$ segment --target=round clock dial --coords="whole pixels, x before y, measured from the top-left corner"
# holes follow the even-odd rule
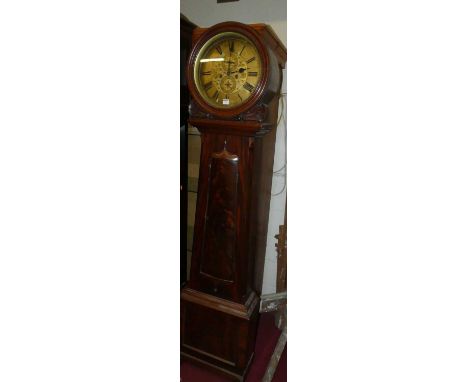
[[[241,34],[234,32],[225,32],[214,36],[203,45],[196,58],[194,68],[195,85],[200,95],[206,103],[217,108],[231,109],[242,105],[251,98],[263,74],[261,57],[257,49],[251,41]]]

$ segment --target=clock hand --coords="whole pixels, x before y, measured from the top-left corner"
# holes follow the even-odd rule
[[[228,67],[228,71],[227,75],[230,76],[231,72],[230,71],[231,60],[230,62],[231,56],[231,50],[229,46],[229,56]]]
[[[233,73],[240,72],[238,73],[243,73],[246,69],[245,68],[241,68],[238,70],[230,72],[231,74]]]

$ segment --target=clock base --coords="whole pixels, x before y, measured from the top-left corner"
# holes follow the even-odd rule
[[[260,298],[252,291],[244,304],[237,303],[188,288],[183,288],[181,296],[181,357],[186,360],[209,368],[215,372],[221,373],[235,381],[243,381],[247,373],[253,358],[259,311]]]
[[[181,358],[196,365],[198,365],[209,370],[213,372],[221,375],[228,378],[230,380],[238,382],[242,382],[246,381],[246,377],[250,367],[251,362],[253,358],[254,354],[252,353],[249,363],[243,374],[236,374],[236,372],[232,372],[224,368],[222,368],[212,363],[207,362],[204,360],[192,355],[182,352],[181,353]]]

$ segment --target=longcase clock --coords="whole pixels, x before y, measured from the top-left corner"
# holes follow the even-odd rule
[[[188,121],[200,131],[202,141],[195,227],[190,276],[190,280],[181,292],[181,354],[183,358],[221,372],[235,380],[243,381],[253,360],[265,255],[278,110],[283,68],[286,61],[286,49],[269,26],[262,24],[247,25],[235,22],[225,22],[206,29],[198,28],[193,31],[193,45],[187,67],[187,77],[191,98]]]

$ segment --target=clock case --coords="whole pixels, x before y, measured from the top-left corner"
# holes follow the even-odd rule
[[[200,169],[190,279],[181,292],[181,357],[220,372],[234,380],[243,381],[253,358],[258,319],[267,236],[277,119],[283,68],[286,62],[286,49],[270,27],[264,24],[247,25],[235,22],[225,22],[209,28],[196,28],[193,32],[193,46],[187,66],[187,77],[191,98],[189,109],[189,122],[201,132],[201,146]],[[203,101],[195,86],[193,68],[198,52],[207,41],[218,33],[233,31],[242,34],[256,46],[262,58],[262,71],[263,75],[249,100],[243,104],[231,109],[214,108]]]

